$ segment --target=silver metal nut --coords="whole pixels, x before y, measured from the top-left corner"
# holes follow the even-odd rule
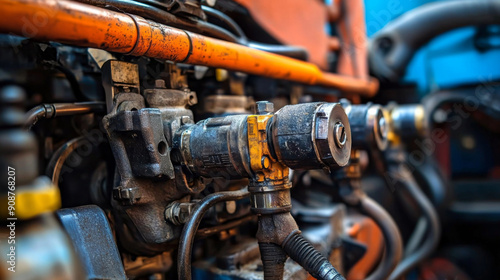
[[[259,114],[270,114],[274,112],[274,105],[272,102],[266,101],[259,101],[257,102],[256,103],[256,113]]]

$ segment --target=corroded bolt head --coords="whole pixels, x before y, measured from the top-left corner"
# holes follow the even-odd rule
[[[274,112],[274,105],[272,102],[266,101],[259,101],[257,102],[256,103],[256,113],[259,114],[270,114]]]
[[[335,142],[338,147],[341,148],[345,145],[347,140],[347,136],[345,130],[344,124],[341,122],[337,122],[334,127],[334,132]]]

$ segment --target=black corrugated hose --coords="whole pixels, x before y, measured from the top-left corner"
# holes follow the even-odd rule
[[[311,245],[300,233],[300,231],[293,232],[283,241],[282,246],[286,253],[295,261],[299,264],[315,278],[319,280],[345,280],[345,279],[324,256]]]
[[[284,273],[284,265],[287,259],[287,255],[284,251],[279,245],[272,243],[259,243],[259,247],[263,264],[264,276],[264,280],[282,280]]]

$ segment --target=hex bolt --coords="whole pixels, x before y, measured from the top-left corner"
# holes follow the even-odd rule
[[[347,136],[345,132],[345,128],[343,123],[342,122],[338,122],[335,124],[334,131],[335,141],[336,145],[340,148],[343,148],[347,140]]]
[[[274,112],[274,105],[272,102],[266,101],[259,101],[257,102],[256,103],[256,114],[262,115],[271,114]]]
[[[186,202],[186,203],[173,202],[167,206],[164,212],[165,218],[168,221],[175,225],[180,225],[186,223],[191,213],[194,208],[195,204]]]

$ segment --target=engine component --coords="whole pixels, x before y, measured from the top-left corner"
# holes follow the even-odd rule
[[[366,149],[385,150],[388,143],[389,126],[384,116],[384,112],[381,106],[369,103],[365,105],[351,105],[345,98],[341,103],[348,116],[351,129],[353,148],[360,149]]]
[[[187,125],[179,130],[174,137],[173,147],[176,151],[178,163],[182,163],[196,176],[215,177],[223,175],[230,179],[245,177],[251,178],[249,188],[252,208],[252,212],[259,214],[259,229],[257,235],[264,265],[265,278],[282,279],[283,266],[286,259],[285,252],[312,274],[320,279],[332,279],[341,277],[329,262],[298,234],[298,227],[289,212],[291,208],[290,189],[291,185],[288,179],[288,166],[297,168],[299,159],[308,163],[299,167],[311,169],[324,167],[335,168],[347,164],[350,147],[350,132],[347,117],[339,104],[317,103],[286,106],[273,115],[273,104],[268,102],[258,102],[256,106],[259,115],[240,115],[209,119],[194,125]],[[179,270],[184,271],[179,275],[179,279],[191,278],[190,268],[186,268],[186,263],[180,263]],[[299,130],[295,137],[290,137],[289,127],[296,123]],[[186,243],[182,243],[180,253],[184,252]],[[303,255],[301,250],[306,250],[312,254]],[[293,121],[293,115],[304,116]],[[271,260],[280,255],[278,262]]]

